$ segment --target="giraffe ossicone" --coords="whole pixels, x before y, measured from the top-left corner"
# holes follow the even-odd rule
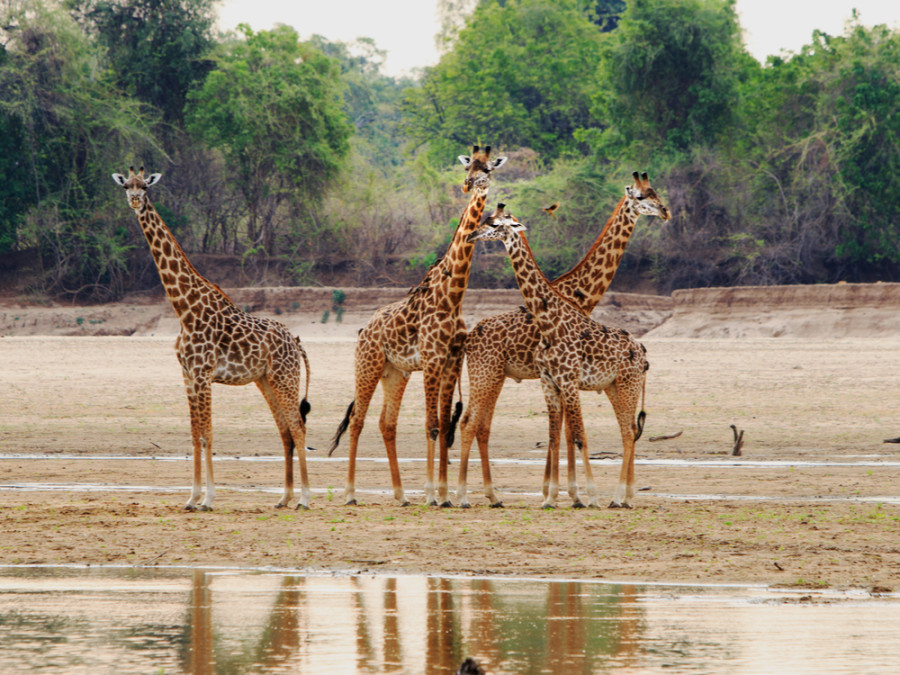
[[[145,176],[143,167],[136,173],[131,166],[128,177],[112,173],[113,180],[125,190],[129,206],[135,211],[157,267],[163,287],[181,325],[174,347],[181,367],[189,404],[193,450],[193,479],[191,495],[185,507],[189,510],[211,510],[215,496],[211,416],[211,384],[218,383],[233,385],[256,384],[270,408],[284,446],[285,478],[284,493],[276,507],[286,507],[294,495],[293,454],[297,451],[301,475],[301,495],[298,508],[309,508],[310,493],[305,453],[305,418],[310,409],[308,399],[310,369],[307,355],[299,340],[280,322],[251,315],[239,309],[219,287],[202,276],[191,263],[149,199],[147,189],[160,181],[161,173]],[[300,384],[305,367],[305,394],[300,399]],[[205,495],[201,483],[204,465],[206,470]]]

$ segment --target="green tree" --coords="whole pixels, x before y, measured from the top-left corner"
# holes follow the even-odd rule
[[[34,202],[35,196],[29,179],[28,164],[20,154],[25,144],[25,138],[22,120],[0,108],[0,255],[15,247],[18,239],[18,231],[27,208]],[[0,46],[0,70],[5,59],[5,49]]]
[[[595,89],[593,74],[600,57],[601,33],[576,0],[510,0],[509,2],[480,4],[461,30],[452,48],[435,67],[426,70],[421,88],[410,90],[405,103],[406,128],[414,143],[429,143],[435,156],[448,157],[474,141],[495,146],[528,146],[552,158],[577,147],[574,131],[596,124],[589,108]]]
[[[381,69],[386,53],[378,48],[370,38],[360,38],[352,43],[331,42],[320,36],[316,35],[309,41],[324,54],[338,61],[344,89],[344,110],[355,131],[354,138],[354,150],[362,154],[373,167],[395,167],[403,161],[402,148],[407,140],[401,129],[401,107],[405,91],[414,86],[413,81],[405,78],[397,79],[382,74]]]
[[[743,57],[739,27],[732,0],[631,0],[615,31],[609,33],[600,70],[602,93],[597,97],[595,115],[610,127],[604,140],[617,148],[635,141],[642,146],[645,156],[656,148],[684,150],[697,144],[711,145],[730,128]]]
[[[240,26],[240,37],[224,44],[216,60],[216,65],[199,88],[190,93],[186,119],[188,131],[224,153],[233,187],[241,193],[248,207],[247,237],[250,248],[263,248],[270,256],[276,252],[276,236],[282,224],[278,210],[289,202],[295,217],[321,201],[327,188],[339,173],[348,150],[352,129],[344,115],[338,63],[308,43],[299,43],[296,31],[286,25],[255,33],[248,26]]]
[[[153,157],[155,142],[148,132],[149,122],[136,103],[124,98],[103,77],[102,52],[91,43],[77,24],[60,7],[32,0],[8,3],[0,20],[0,32],[6,56],[0,61],[0,126],[5,127],[1,144],[5,151],[0,167],[5,179],[0,185],[0,199],[17,232],[12,237],[7,224],[5,240],[14,239],[19,247],[38,247],[44,259],[47,290],[103,298],[122,294],[129,280],[128,256],[135,239],[134,231],[121,227],[104,212],[113,194],[100,180],[114,166],[135,154]]]
[[[594,23],[598,25],[603,32],[608,32],[616,29],[621,18],[626,9],[626,4],[625,0],[589,0],[586,2],[588,15]]]
[[[900,260],[900,225],[896,217],[900,210],[900,33],[881,25],[870,29],[852,24],[843,37],[814,32],[813,41],[790,59],[770,58],[769,64],[747,83],[745,118],[751,134],[744,150],[788,202],[797,202],[791,211],[807,213],[812,220],[840,216],[825,239],[817,230],[806,236],[830,246],[826,261],[836,275],[858,278],[877,271],[886,272]],[[828,180],[817,189],[810,190],[802,172]]]
[[[213,46],[212,32],[215,20],[214,7],[220,0],[68,0],[68,5],[81,22],[95,32],[100,42],[107,48],[109,64],[120,89],[160,109],[168,122],[181,123],[187,93],[195,82],[204,78],[212,64],[206,57]]]

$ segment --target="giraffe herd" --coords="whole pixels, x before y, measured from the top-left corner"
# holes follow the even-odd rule
[[[584,260],[552,283],[539,270],[524,234],[525,227],[500,204],[489,217],[484,216],[493,171],[507,162],[505,157],[491,159],[491,147],[474,146],[471,155],[458,157],[467,170],[462,191],[471,195],[446,253],[404,299],[377,310],[359,334],[355,356],[355,394],[333,438],[329,455],[337,449],[342,435],[349,430],[349,452],[345,504],[356,504],[355,470],[359,439],[370,400],[380,381],[384,394],[379,426],[386,449],[395,500],[407,506],[397,458],[396,433],[400,405],[411,372],[423,371],[425,399],[426,478],[426,505],[452,506],[448,484],[449,449],[461,414],[461,455],[457,493],[459,507],[470,507],[465,486],[471,443],[478,441],[486,496],[491,506],[503,506],[491,480],[488,447],[493,412],[505,379],[540,379],[548,410],[549,438],[543,485],[543,508],[555,508],[559,487],[559,452],[561,429],[565,423],[568,464],[568,492],[574,508],[583,507],[576,484],[575,451],[580,450],[587,483],[588,506],[600,506],[592,476],[578,390],[605,392],[613,406],[622,436],[623,457],[619,481],[610,507],[630,507],[634,492],[634,446],[643,429],[645,381],[649,365],[644,347],[623,330],[600,325],[588,316],[610,285],[639,215],[669,219],[668,209],[651,186],[646,173],[637,174]],[[182,370],[189,404],[193,447],[193,486],[186,510],[212,510],[215,493],[212,461],[211,384],[256,384],[269,405],[284,445],[285,483],[279,509],[293,500],[293,454],[296,449],[302,478],[298,509],[311,506],[305,451],[310,369],[305,349],[282,323],[241,312],[221,289],[197,272],[148,198],[147,189],[160,181],[160,174],[145,176],[143,168],[112,176],[125,192],[149,245],[164,289],[181,325],[175,348]],[[518,310],[483,319],[469,332],[460,314],[477,240],[500,240],[507,249],[525,305]],[[465,359],[469,378],[469,402],[464,414],[462,400],[452,403],[456,389],[462,399],[461,370]],[[206,465],[205,493],[200,479]],[[436,455],[438,462],[437,483],[433,472]]]

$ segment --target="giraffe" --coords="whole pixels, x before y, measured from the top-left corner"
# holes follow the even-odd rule
[[[181,366],[189,404],[193,450],[193,482],[191,495],[184,509],[207,511],[212,509],[215,494],[212,459],[211,384],[244,385],[254,381],[269,406],[283,441],[285,464],[285,488],[277,508],[286,507],[293,497],[293,450],[297,448],[301,477],[301,497],[297,508],[309,508],[310,495],[305,455],[305,419],[310,406],[307,401],[310,369],[307,355],[299,340],[281,322],[253,316],[238,309],[222,289],[198,273],[146,195],[148,188],[160,182],[161,174],[155,173],[145,178],[143,166],[137,174],[131,166],[128,177],[116,173],[111,176],[125,190],[129,206],[133,209],[149,245],[167,296],[179,320],[181,328],[174,348]],[[306,371],[306,386],[303,399],[299,400],[301,361]],[[206,473],[205,494],[201,502],[201,472],[204,453]]]
[[[485,495],[492,507],[502,507],[502,501],[493,489],[489,461],[489,438],[494,408],[507,376],[518,382],[528,379],[539,379],[540,375],[534,361],[534,353],[540,341],[539,331],[530,314],[516,310],[482,319],[467,335],[465,349],[470,392],[467,410],[461,420],[461,453],[457,497],[460,507],[469,507],[466,489],[468,462],[472,442],[477,438],[481,461]],[[664,222],[670,218],[668,208],[650,184],[647,173],[632,172],[634,183],[625,187],[624,195],[587,254],[575,267],[551,283],[560,294],[589,316],[604,294],[612,281],[639,215],[659,216]],[[567,442],[569,461],[569,483],[575,480],[574,446]]]
[[[430,269],[420,284],[412,289],[407,298],[377,310],[366,326],[360,331],[355,356],[355,395],[332,441],[329,456],[336,450],[343,432],[350,429],[349,465],[345,495],[345,504],[355,504],[355,468],[359,439],[370,400],[380,380],[383,386],[384,400],[380,421],[380,429],[387,452],[395,500],[402,505],[408,504],[403,491],[396,451],[396,428],[400,405],[411,371],[423,371],[425,390],[427,458],[425,492],[427,505],[436,505],[434,475],[435,441],[439,450],[438,496],[442,505],[449,506],[447,483],[448,449],[452,443],[453,431],[461,409],[460,401],[451,420],[453,390],[459,379],[467,326],[461,316],[461,306],[468,282],[474,245],[466,239],[480,224],[493,171],[505,163],[505,156],[490,160],[490,145],[481,150],[476,144],[471,156],[458,156],[467,171],[462,192],[472,193],[444,257]]]
[[[534,356],[548,408],[550,424],[547,461],[543,486],[544,508],[554,508],[558,492],[559,443],[561,419],[565,418],[567,439],[582,451],[590,506],[597,506],[597,491],[593,481],[580,404],[579,390],[606,392],[615,412],[623,441],[623,457],[618,484],[610,507],[630,507],[634,492],[634,445],[642,432],[645,415],[643,408],[635,420],[638,401],[644,399],[646,372],[649,367],[644,347],[623,330],[610,329],[594,321],[560,294],[538,268],[524,233],[526,228],[500,204],[494,214],[471,236],[469,240],[501,240],[506,248],[528,313],[539,330],[540,340]],[[569,493],[574,506],[581,506],[574,481],[569,482]]]

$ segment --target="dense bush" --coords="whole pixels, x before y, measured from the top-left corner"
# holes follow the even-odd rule
[[[641,219],[621,268],[653,280],[660,291],[692,286],[897,279],[900,250],[900,33],[883,26],[867,28],[851,23],[841,37],[817,33],[799,53],[758,64],[743,48],[733,0],[479,0],[441,3],[448,15],[442,60],[416,79],[395,80],[379,72],[383,55],[370,39],[342,45],[316,37],[304,42],[291,27],[214,36],[214,0],[67,0],[62,4],[14,0],[0,7],[0,252],[38,250],[46,273],[38,285],[46,292],[102,300],[159,283],[142,235],[108,174],[142,164],[165,175],[153,199],[188,254],[232,255],[252,282],[314,283],[339,278],[357,284],[407,284],[443,253],[465,201],[455,158],[476,142],[512,157],[496,177],[493,194],[528,224],[535,254],[549,276],[561,274],[578,261],[601,230],[634,170],[646,170],[674,212],[670,223]],[[476,274],[480,282],[510,285],[513,279],[501,263]],[[553,219],[541,209],[556,201],[561,205]]]

